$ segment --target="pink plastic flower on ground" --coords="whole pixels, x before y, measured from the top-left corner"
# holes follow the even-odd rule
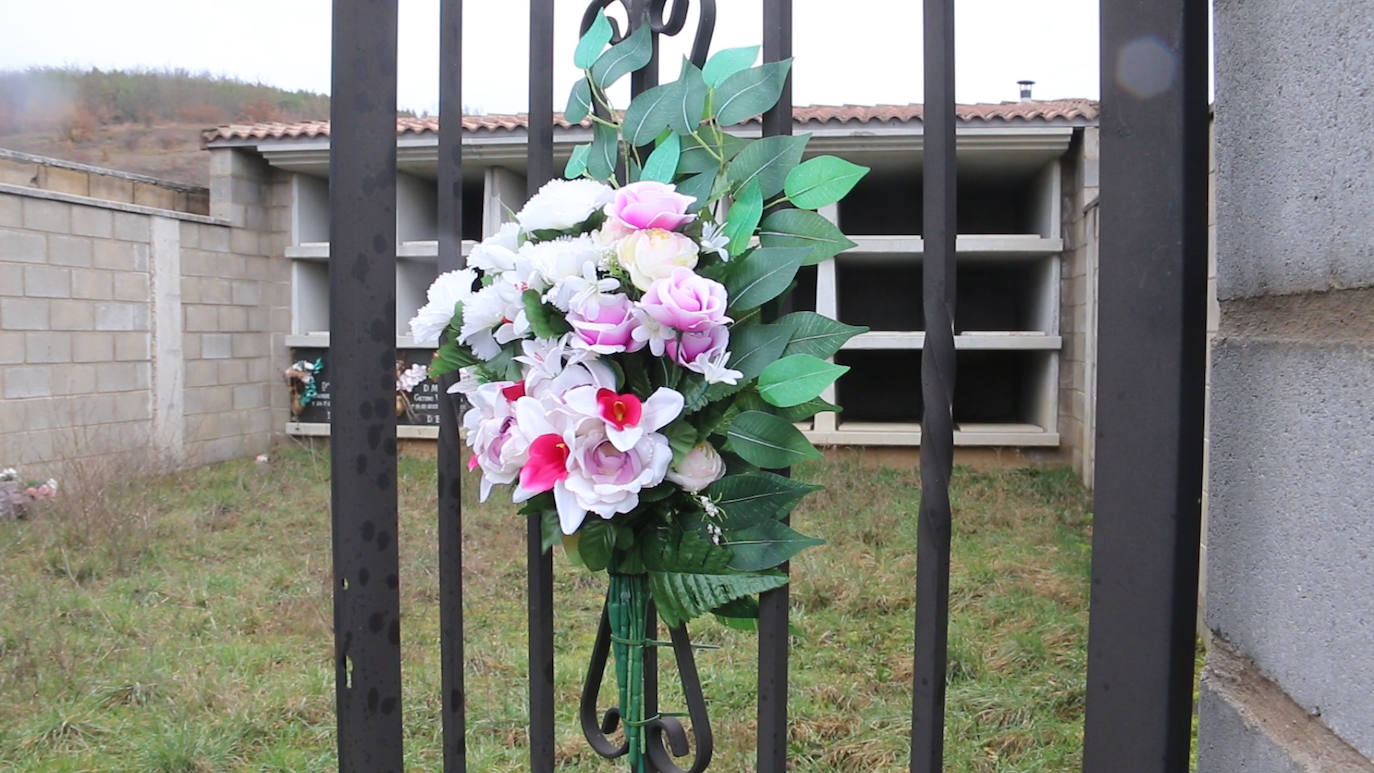
[[[630,393],[620,394],[611,389],[586,386],[569,390],[564,399],[569,409],[580,415],[595,418],[603,425],[607,438],[618,450],[627,451],[636,446],[646,433],[652,433],[667,425],[680,415],[686,400],[681,393],[666,387],[660,387],[646,400],[641,401],[636,395]]]
[[[656,280],[641,299],[640,307],[659,324],[683,332],[703,333],[732,321],[725,314],[727,303],[727,292],[722,284],[698,275],[689,269],[678,267],[668,277]]]
[[[602,355],[628,351],[636,351],[644,346],[644,342],[636,339],[632,332],[641,324],[633,312],[634,304],[624,293],[610,296],[601,296],[577,309],[570,310],[566,319],[575,330],[571,344],[577,348],[586,349]]]
[[[695,201],[694,197],[678,193],[672,185],[654,181],[641,181],[624,186],[616,191],[611,202],[603,209],[609,219],[632,229],[658,228],[673,231],[694,220],[697,215],[687,214],[687,210]]]

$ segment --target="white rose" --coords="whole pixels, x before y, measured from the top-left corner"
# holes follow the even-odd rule
[[[698,244],[690,238],[678,233],[661,229],[645,229],[634,232],[620,241],[617,247],[617,257],[621,266],[629,272],[633,284],[642,291],[647,291],[655,280],[669,277],[676,267],[692,269],[697,265],[699,248]]]
[[[724,461],[714,447],[708,442],[704,442],[692,448],[682,460],[667,472],[666,478],[689,492],[695,493],[724,476],[726,470]]]
[[[614,196],[613,189],[598,181],[583,179],[569,181],[555,179],[547,183],[530,199],[515,217],[525,232],[548,230],[568,230],[584,222],[594,213],[602,209]]]

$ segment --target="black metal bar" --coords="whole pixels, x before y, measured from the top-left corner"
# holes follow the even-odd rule
[[[934,773],[943,769],[944,720],[947,654],[949,574],[952,512],[948,492],[953,458],[952,401],[955,377],[954,319],[956,290],[957,183],[953,0],[926,0],[924,5],[923,230],[924,253],[922,262],[925,339],[922,354],[922,388],[923,408],[920,451],[921,493],[918,527],[911,773]]]
[[[536,773],[552,773],[554,769],[554,698],[553,575],[552,552],[542,548],[541,517],[531,514],[528,523],[528,560],[529,678],[530,718],[529,731],[531,772]],[[529,108],[526,177],[528,195],[532,195],[554,176],[553,155],[553,82],[554,0],[531,0],[529,26]]]
[[[339,769],[345,773],[401,772],[403,764],[401,702],[399,577],[397,543],[397,479],[394,365],[395,361],[397,2],[371,0],[334,0],[332,11],[332,74],[330,180],[330,349],[327,365],[333,385],[331,436],[331,493]]]
[[[760,594],[758,637],[758,725],[756,770],[760,773],[783,773],[787,770],[788,724],[787,703],[788,699],[789,637],[789,585]],[[763,62],[778,61],[792,57],[792,0],[764,0],[762,10]],[[792,135],[792,77],[790,71],[777,104],[763,114],[763,135]],[[783,313],[787,312],[791,296],[783,300]],[[784,563],[782,570],[790,573],[790,566]]]
[[[462,560],[462,523],[461,500],[462,467],[457,397],[446,394],[456,379],[452,373],[440,379],[440,430],[437,453],[439,603],[441,639],[441,680],[444,772],[466,773]],[[462,0],[443,0],[440,7],[440,49],[438,181],[438,270],[441,274],[462,267],[462,93],[461,84]]]
[[[1099,290],[1097,458],[1085,731],[1084,771],[1126,773],[1188,770],[1189,763],[1202,474],[1207,240],[1207,8],[1204,0],[1160,0],[1150,3],[1101,2],[1101,229]]]
[[[650,61],[646,66],[631,73],[631,98],[659,84],[659,30],[651,28],[651,40],[652,52]],[[641,24],[650,23],[650,0],[630,0],[630,32],[635,29]]]

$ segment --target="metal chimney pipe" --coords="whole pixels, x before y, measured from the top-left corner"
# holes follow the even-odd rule
[[[1020,101],[1024,102],[1032,100],[1032,92],[1031,88],[1034,84],[1036,82],[1032,80],[1017,80],[1020,92]]]

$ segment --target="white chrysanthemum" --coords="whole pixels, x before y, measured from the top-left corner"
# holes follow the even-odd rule
[[[495,233],[486,237],[482,242],[513,251],[517,249],[519,240],[520,226],[516,221],[504,222]]]
[[[527,259],[549,287],[564,279],[583,276],[590,272],[595,273],[596,267],[603,257],[603,248],[587,235],[565,237],[543,242],[528,242],[520,247],[519,254]]]
[[[546,230],[567,230],[584,222],[613,198],[614,192],[612,188],[597,181],[584,179],[572,180],[561,180],[555,179],[545,184],[525,205],[516,215],[517,220],[525,231],[530,232]]]
[[[472,287],[478,277],[472,269],[462,269],[441,274],[428,289],[428,302],[410,321],[411,334],[416,343],[429,345],[436,344],[441,333],[450,323],[454,314],[456,304],[467,300],[472,294]]]
[[[464,305],[463,323],[460,332],[460,342],[468,345],[478,357],[489,360],[499,353],[501,344],[507,343],[523,336],[529,332],[529,323],[525,313],[520,290],[509,283],[498,281],[469,296]]]
[[[516,252],[500,244],[488,240],[480,243],[473,248],[467,258],[467,266],[480,270],[485,274],[499,274],[515,269],[518,256]]]

